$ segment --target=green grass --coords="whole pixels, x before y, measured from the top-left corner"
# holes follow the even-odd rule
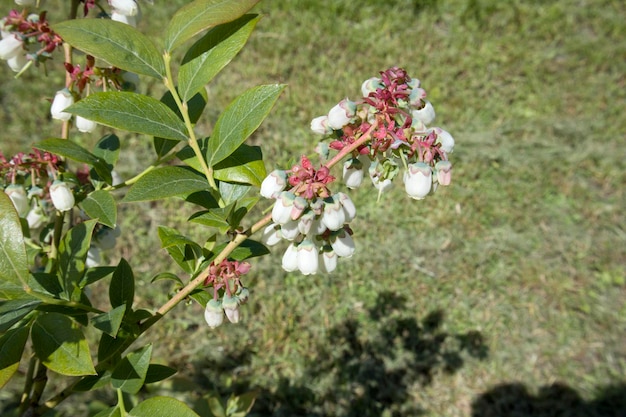
[[[247,281],[253,292],[242,323],[208,330],[198,305],[180,306],[143,340],[155,341],[157,359],[179,368],[181,375],[151,392],[169,392],[191,402],[207,394],[227,395],[254,389],[260,393],[253,415],[294,416],[623,416],[626,412],[626,254],[625,141],[626,8],[620,1],[520,1],[512,5],[494,0],[390,1],[275,0],[263,2],[256,9],[264,15],[248,46],[208,88],[211,104],[197,130],[208,133],[220,110],[249,86],[279,82],[290,86],[251,142],[263,145],[267,168],[282,165],[313,148],[316,139],[308,130],[309,119],[326,112],[342,97],[357,97],[361,81],[392,65],[401,65],[421,81],[437,111],[437,123],[455,136],[453,185],[420,202],[411,201],[398,186],[377,204],[369,187],[350,193],[360,210],[353,226],[358,252],[332,275],[305,277],[280,270],[281,246],[269,258],[256,261]],[[137,305],[156,306],[166,300],[168,288],[148,284],[154,272],[175,269],[164,252],[158,252],[156,224],[178,227],[200,238],[205,232],[183,224],[187,213],[175,199],[162,205],[122,206],[121,213],[125,240],[120,251],[134,266],[138,280]],[[53,76],[43,83],[33,74],[15,82],[6,68],[1,68],[2,149],[7,154],[59,130],[54,123],[39,120],[47,111],[42,96],[51,97],[60,84]],[[121,171],[128,175],[150,159],[148,139],[128,136]],[[144,27],[158,38],[160,20],[172,12],[169,5],[144,6]],[[78,396],[64,405],[70,411],[85,398]],[[145,83],[158,96],[158,86]]]

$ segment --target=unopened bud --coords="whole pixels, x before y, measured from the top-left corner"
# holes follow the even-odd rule
[[[75,203],[75,200],[71,189],[67,183],[57,180],[56,179],[50,187],[50,196],[53,204],[57,210],[62,211],[67,211],[73,208]]]
[[[17,212],[19,217],[25,217],[28,213],[30,209],[27,196],[23,186],[15,184],[11,184],[5,188],[5,192],[11,200]]]
[[[223,323],[224,313],[221,302],[218,300],[212,299],[207,303],[204,316],[206,321],[210,328],[215,328],[219,326]]]
[[[66,88],[57,92],[53,100],[50,111],[52,118],[59,120],[66,121],[71,118],[71,114],[63,111],[74,103],[74,99],[70,91]]]

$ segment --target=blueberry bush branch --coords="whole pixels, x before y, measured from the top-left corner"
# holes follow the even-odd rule
[[[4,191],[0,196],[0,351],[7,353],[0,361],[0,385],[6,384],[16,372],[28,343],[34,352],[19,405],[12,415],[42,415],[75,393],[108,387],[115,391],[119,401],[101,415],[148,416],[155,407],[170,415],[193,416],[195,412],[174,398],[152,397],[129,409],[124,396],[137,394],[144,384],[170,377],[176,370],[151,364],[152,344],[127,351],[141,336],[183,300],[194,300],[204,308],[204,318],[210,328],[241,321],[241,308],[252,295],[244,283],[245,275],[253,273],[252,258],[270,254],[270,248],[283,240],[288,242],[281,259],[283,270],[305,274],[333,273],[340,259],[352,257],[356,249],[351,223],[358,209],[336,180],[340,176],[348,190],[358,188],[368,175],[380,198],[401,173],[407,196],[419,200],[451,182],[452,135],[440,128],[430,126],[436,115],[419,81],[395,66],[364,82],[359,100],[343,99],[325,115],[312,119],[311,129],[318,137],[319,164],[304,155],[290,169],[275,169],[267,175],[261,147],[245,144],[271,110],[285,85],[262,85],[243,92],[222,111],[209,137],[198,137],[194,128],[207,104],[206,86],[233,58],[245,44],[259,18],[247,13],[259,0],[230,1],[228,7],[215,0],[195,0],[174,13],[164,32],[163,44],[158,45],[134,28],[141,13],[135,0],[72,1],[71,20],[50,25],[36,1],[20,0],[22,11],[13,10],[2,22],[1,56],[17,74],[51,61],[62,44],[66,85],[54,93],[50,109],[51,117],[62,122],[60,137],[50,137],[36,144],[32,151],[7,158],[0,153],[0,177]],[[124,189],[123,203],[179,198],[196,210],[187,221],[207,228],[208,240],[199,242],[166,225],[158,228],[160,244],[180,269],[180,273],[157,272],[153,280],[170,280],[175,291],[169,300],[153,312],[134,306],[135,278],[131,265],[123,257],[116,266],[102,260],[122,235],[117,216],[118,195],[112,191]],[[152,141],[155,160],[129,179],[120,178],[115,169],[123,144],[116,134],[103,135],[91,150],[79,145],[74,135],[98,133],[99,125],[142,135]],[[139,93],[139,76],[160,80],[168,92],[158,99]],[[43,401],[48,370],[67,377],[72,382]],[[110,306],[92,304],[91,287],[106,285]],[[271,200],[268,213],[253,221],[259,196]],[[237,407],[226,407],[243,416],[252,406],[253,396],[246,396]],[[189,41],[190,45],[178,62],[178,50]],[[83,51],[81,62],[75,60],[75,50]],[[98,335],[95,341],[86,336],[86,330]]]

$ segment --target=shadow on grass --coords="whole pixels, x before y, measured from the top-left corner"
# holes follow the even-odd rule
[[[481,334],[475,331],[461,334],[451,334],[441,329],[445,316],[441,310],[433,311],[420,321],[409,315],[406,298],[390,292],[379,294],[374,306],[356,319],[348,318],[330,330],[325,338],[318,343],[315,355],[308,364],[300,377],[294,380],[285,378],[269,382],[270,386],[259,386],[258,380],[239,378],[229,389],[237,394],[252,390],[258,390],[257,400],[250,416],[361,416],[418,416],[425,412],[415,400],[414,394],[422,387],[430,383],[439,372],[454,373],[462,367],[466,356],[486,359],[488,351]],[[209,380],[218,381],[221,374],[230,372],[250,360],[249,353],[237,353],[230,359],[222,360],[218,363],[204,363],[196,369],[203,368],[204,381],[197,381],[209,385]],[[219,392],[223,397],[230,392]]]
[[[582,399],[577,392],[567,385],[559,383],[547,386],[541,387],[536,395],[530,394],[525,386],[519,382],[499,385],[478,397],[472,404],[472,417],[610,417],[626,417],[626,383],[606,387],[600,390],[596,399],[588,402]]]

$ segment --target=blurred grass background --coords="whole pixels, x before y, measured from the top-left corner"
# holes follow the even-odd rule
[[[280,269],[281,246],[269,258],[256,261],[246,281],[253,293],[242,323],[208,330],[199,305],[180,306],[143,340],[156,342],[156,359],[180,369],[178,377],[150,389],[149,395],[164,391],[192,403],[205,396],[258,391],[255,416],[626,416],[626,229],[625,200],[626,6],[619,0],[573,0],[500,2],[496,0],[365,0],[353,3],[328,0],[275,0],[262,2],[254,9],[264,16],[245,50],[208,86],[209,104],[197,131],[208,134],[220,111],[244,89],[258,84],[287,83],[289,87],[251,142],[262,145],[269,171],[313,149],[317,138],[308,131],[311,118],[325,113],[343,97],[357,98],[362,81],[393,65],[405,67],[413,77],[419,78],[437,112],[436,124],[455,135],[453,184],[422,201],[409,200],[399,185],[377,204],[369,186],[351,193],[359,212],[353,226],[358,252],[331,276],[303,277]],[[167,299],[168,287],[148,283],[156,271],[177,271],[158,244],[156,225],[176,227],[200,239],[208,232],[183,224],[190,212],[177,199],[161,204],[120,206],[124,241],[118,246],[136,270],[138,306],[156,307]],[[2,151],[9,155],[59,131],[59,126],[47,119],[47,101],[64,82],[55,70],[45,79],[33,70],[17,81],[3,65],[0,98]],[[152,160],[150,138],[125,135],[123,160],[116,169],[128,177]],[[165,21],[184,0],[144,5],[141,28],[158,40]],[[143,80],[142,90],[159,97],[162,90],[153,80]],[[67,411],[84,407],[85,397],[77,396],[63,405]],[[92,411],[114,398],[90,398]],[[99,136],[75,139],[93,144]]]

